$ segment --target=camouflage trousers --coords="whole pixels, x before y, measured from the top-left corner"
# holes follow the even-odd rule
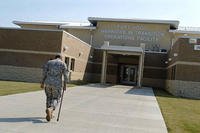
[[[61,94],[61,89],[58,89],[51,86],[45,86],[46,101],[46,108],[50,108],[51,107],[55,110],[60,100]]]

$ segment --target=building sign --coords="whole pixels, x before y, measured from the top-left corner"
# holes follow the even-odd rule
[[[161,37],[164,37],[164,32],[158,31],[149,31],[144,29],[144,26],[138,25],[139,26],[122,25],[112,25],[108,28],[100,30],[100,32],[104,34],[104,38],[107,40],[133,40],[143,42],[150,42],[155,43],[159,41]]]
[[[197,39],[195,38],[190,38],[189,41],[189,43],[193,44],[197,43]]]
[[[200,50],[200,45],[194,45],[194,50]]]

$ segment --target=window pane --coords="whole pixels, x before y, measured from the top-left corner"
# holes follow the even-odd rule
[[[74,71],[75,63],[75,59],[71,59],[71,66],[70,70]]]

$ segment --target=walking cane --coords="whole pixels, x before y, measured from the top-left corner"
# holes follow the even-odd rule
[[[62,102],[63,101],[64,89],[61,96],[61,100],[59,110],[57,118],[57,121],[59,121],[60,114],[61,110]]]

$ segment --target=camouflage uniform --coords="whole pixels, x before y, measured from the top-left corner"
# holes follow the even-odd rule
[[[61,92],[63,87],[62,78],[63,75],[64,79],[64,84],[66,84],[67,80],[68,70],[65,63],[60,60],[62,59],[56,58],[58,59],[51,60],[47,62],[44,66],[43,71],[43,79],[42,83],[46,84],[45,85],[46,101],[46,108],[50,108],[51,107],[55,110],[56,107],[58,103],[61,96]]]

